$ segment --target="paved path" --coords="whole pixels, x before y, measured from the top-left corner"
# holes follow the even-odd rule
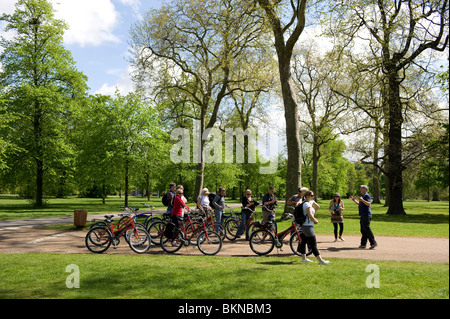
[[[374,260],[414,261],[449,263],[449,238],[376,236],[379,246],[373,250],[363,249],[358,248],[360,236],[356,235],[344,235],[345,241],[334,242],[334,235],[317,235],[319,251],[324,258],[348,258]],[[0,222],[0,253],[17,253],[40,252],[63,253],[71,254],[90,253],[85,246],[84,239],[87,230],[57,230],[39,229],[38,226],[60,223],[73,223],[73,217],[68,217],[20,220]],[[241,239],[233,242],[225,240],[222,249],[217,256],[256,256],[251,250],[247,242]],[[117,249],[110,248],[106,254],[134,254],[123,239]],[[284,256],[293,255],[289,246],[286,242],[281,251],[275,248],[269,256]],[[184,255],[202,255],[196,247],[184,247],[177,253]],[[159,246],[152,245],[148,255],[164,253]],[[89,215],[88,220],[95,218],[102,218],[104,215]]]

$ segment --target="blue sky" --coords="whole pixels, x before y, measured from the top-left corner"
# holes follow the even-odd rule
[[[51,0],[56,11],[56,17],[65,20],[69,27],[64,36],[65,47],[72,52],[73,57],[79,70],[88,76],[89,93],[114,94],[116,86],[124,95],[134,89],[129,76],[129,64],[127,60],[129,45],[129,27],[141,17],[140,16],[152,8],[158,8],[163,0]],[[17,0],[0,0],[0,14],[4,13],[13,14]],[[4,32],[5,23],[0,23],[0,35],[10,39],[11,35]]]

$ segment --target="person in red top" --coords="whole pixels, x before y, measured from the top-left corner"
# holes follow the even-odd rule
[[[186,205],[185,205],[182,199],[183,193],[183,189],[181,188],[177,188],[176,193],[176,195],[174,199],[173,208],[171,215],[172,216],[178,216],[182,217],[183,215],[183,208],[186,208],[189,212],[190,208]]]
[[[177,227],[179,226],[179,222],[178,218],[183,216],[183,208],[186,208],[188,212],[191,208],[186,205],[185,205],[182,199],[184,190],[181,186],[176,189],[176,195],[174,199],[173,205],[173,209],[171,215],[171,220],[173,224]],[[172,233],[175,237],[176,232]],[[172,240],[174,239],[173,237]]]

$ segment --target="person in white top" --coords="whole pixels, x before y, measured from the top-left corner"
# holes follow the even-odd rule
[[[197,207],[203,211],[204,212],[206,212],[208,208],[210,203],[208,195],[210,194],[209,190],[207,188],[203,188],[200,194],[197,199]]]
[[[306,220],[301,227],[302,232],[301,237],[302,241],[299,248],[299,251],[302,255],[302,262],[313,262],[307,258],[305,248],[307,243],[314,255],[318,260],[320,265],[325,265],[331,263],[323,259],[322,258],[317,248],[317,243],[315,234],[313,229],[314,225],[318,223],[318,220],[314,216],[316,211],[315,206],[318,210],[318,204],[314,200],[314,195],[312,191],[307,191],[305,194],[305,198],[303,206],[303,212],[306,216]]]

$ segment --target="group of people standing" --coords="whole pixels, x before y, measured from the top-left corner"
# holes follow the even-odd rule
[[[301,231],[302,241],[298,249],[302,256],[302,262],[313,262],[307,257],[306,250],[306,244],[311,252],[322,265],[329,264],[329,261],[325,260],[321,257],[317,247],[317,242],[313,226],[319,222],[314,216],[320,206],[314,199],[314,193],[307,188],[299,188],[297,194],[293,196],[287,201],[287,205],[291,205],[295,207],[302,204],[302,208],[306,218],[305,222],[301,226]],[[369,250],[378,246],[371,229],[370,224],[372,218],[371,207],[371,198],[368,193],[368,185],[360,185],[361,196],[350,196],[350,198],[358,207],[360,219],[360,230],[362,235],[359,248],[366,248],[368,240],[370,244]],[[214,210],[216,222],[224,223],[224,209],[229,207],[225,203],[226,190],[222,186],[217,194],[211,201],[209,197],[210,191],[206,188],[203,189],[197,199],[197,207],[201,210],[205,210],[212,206]],[[173,183],[169,185],[167,213],[170,213],[173,224],[178,225],[178,216],[183,216],[185,210],[189,212],[190,208],[186,205],[187,201],[183,194],[184,190],[183,186]],[[344,227],[343,218],[344,204],[339,193],[335,193],[333,199],[329,204],[328,210],[331,212],[331,221],[334,227],[335,242],[339,240],[344,241],[342,236]],[[250,189],[246,189],[245,193],[242,199],[242,206],[241,223],[237,232],[237,239],[242,236],[247,221],[260,203],[252,198],[252,193]],[[262,201],[263,223],[274,220],[274,214],[273,209],[277,204],[274,187],[270,187],[267,193],[263,196]]]
[[[170,183],[167,195],[168,204],[167,213],[171,215],[171,219],[174,224],[178,226],[178,217],[182,217],[185,211],[190,212],[190,208],[187,204],[186,206],[187,200],[184,195],[184,187],[181,185],[177,185],[174,183]],[[212,204],[215,213],[216,221],[222,223],[224,222],[224,209],[230,207],[225,204],[225,200],[226,192],[225,188],[219,187],[219,192],[214,198],[210,204],[209,196],[210,192],[207,188],[203,188],[197,200],[197,206],[200,210],[205,211]]]

